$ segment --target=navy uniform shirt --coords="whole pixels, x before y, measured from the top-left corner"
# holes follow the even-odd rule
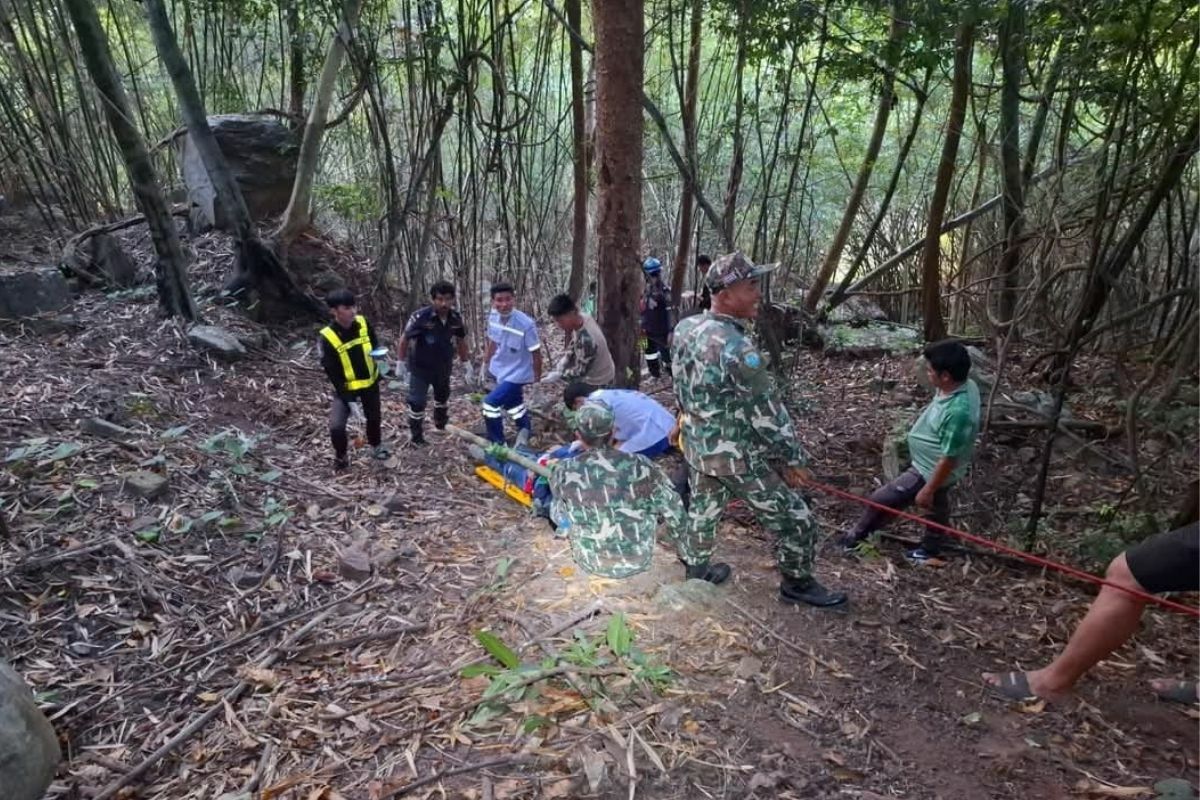
[[[438,315],[433,306],[425,306],[411,316],[404,330],[404,336],[409,342],[408,364],[411,369],[446,369],[452,365],[456,349],[455,338],[464,339],[467,334],[461,314],[456,310],[450,309],[444,321]]]

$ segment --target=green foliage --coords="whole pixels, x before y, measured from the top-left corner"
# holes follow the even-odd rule
[[[603,634],[592,638],[577,630],[571,643],[559,651],[550,654],[535,665],[522,663],[517,653],[492,632],[484,630],[475,631],[474,637],[496,663],[472,664],[461,671],[462,678],[487,677],[488,683],[479,704],[467,724],[478,726],[512,711],[513,704],[528,700],[530,709],[541,692],[539,686],[569,674],[571,687],[585,692],[593,705],[613,700],[621,676],[660,692],[666,689],[675,678],[672,671],[633,646],[634,635],[624,616],[618,613],[611,617]],[[530,713],[522,719],[521,728],[527,732],[553,724],[554,720],[547,714]],[[605,681],[610,672],[618,680]]]
[[[1094,571],[1102,572],[1111,560],[1132,545],[1154,534],[1166,529],[1166,517],[1151,512],[1139,511],[1124,511],[1104,503],[1094,510],[1100,525],[1088,530],[1075,544],[1076,561]]]
[[[377,192],[373,187],[361,184],[348,184],[319,185],[315,188],[314,193],[318,201],[326,205],[338,215],[347,220],[357,222],[367,222],[378,218],[383,212]]]
[[[230,428],[217,433],[205,440],[201,445],[202,449],[210,453],[224,455],[235,461],[242,459],[254,448],[258,441],[258,437],[250,436],[236,429]]]
[[[22,445],[7,452],[4,459],[5,463],[11,465],[9,469],[15,469],[18,465],[43,467],[71,457],[80,452],[84,448],[79,443],[68,441],[62,442],[52,445],[49,437],[36,437],[22,441]]]

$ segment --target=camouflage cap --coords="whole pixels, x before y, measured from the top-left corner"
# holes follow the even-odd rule
[[[614,416],[612,410],[605,404],[598,402],[587,402],[574,413],[574,429],[585,441],[594,442],[611,436],[614,425]]]
[[[709,268],[706,277],[706,283],[710,289],[716,290],[725,288],[739,281],[757,278],[774,270],[778,266],[774,264],[756,265],[740,251],[718,257]]]

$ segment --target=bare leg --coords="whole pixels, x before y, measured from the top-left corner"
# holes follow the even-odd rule
[[[1026,673],[1029,689],[1035,695],[1048,699],[1060,698],[1070,692],[1081,676],[1127,641],[1137,631],[1145,602],[1122,591],[1105,586],[1093,602],[1087,614],[1075,630],[1062,653],[1046,667]],[[1134,589],[1144,591],[1132,574],[1123,553],[1110,562],[1106,575],[1108,581]],[[999,685],[1002,676],[985,672],[984,681],[994,686]]]

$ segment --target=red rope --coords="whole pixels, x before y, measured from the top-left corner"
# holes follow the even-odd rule
[[[1139,590],[1126,587],[1076,568],[1055,562],[1021,550],[932,521],[914,514],[889,507],[864,497],[813,481],[808,481],[804,485],[834,496],[854,501],[898,517],[903,518],[986,548],[1000,552],[1039,566],[1066,574],[1087,582],[1116,589],[1145,602],[1153,603],[1174,611],[1200,618],[1200,609]]]

